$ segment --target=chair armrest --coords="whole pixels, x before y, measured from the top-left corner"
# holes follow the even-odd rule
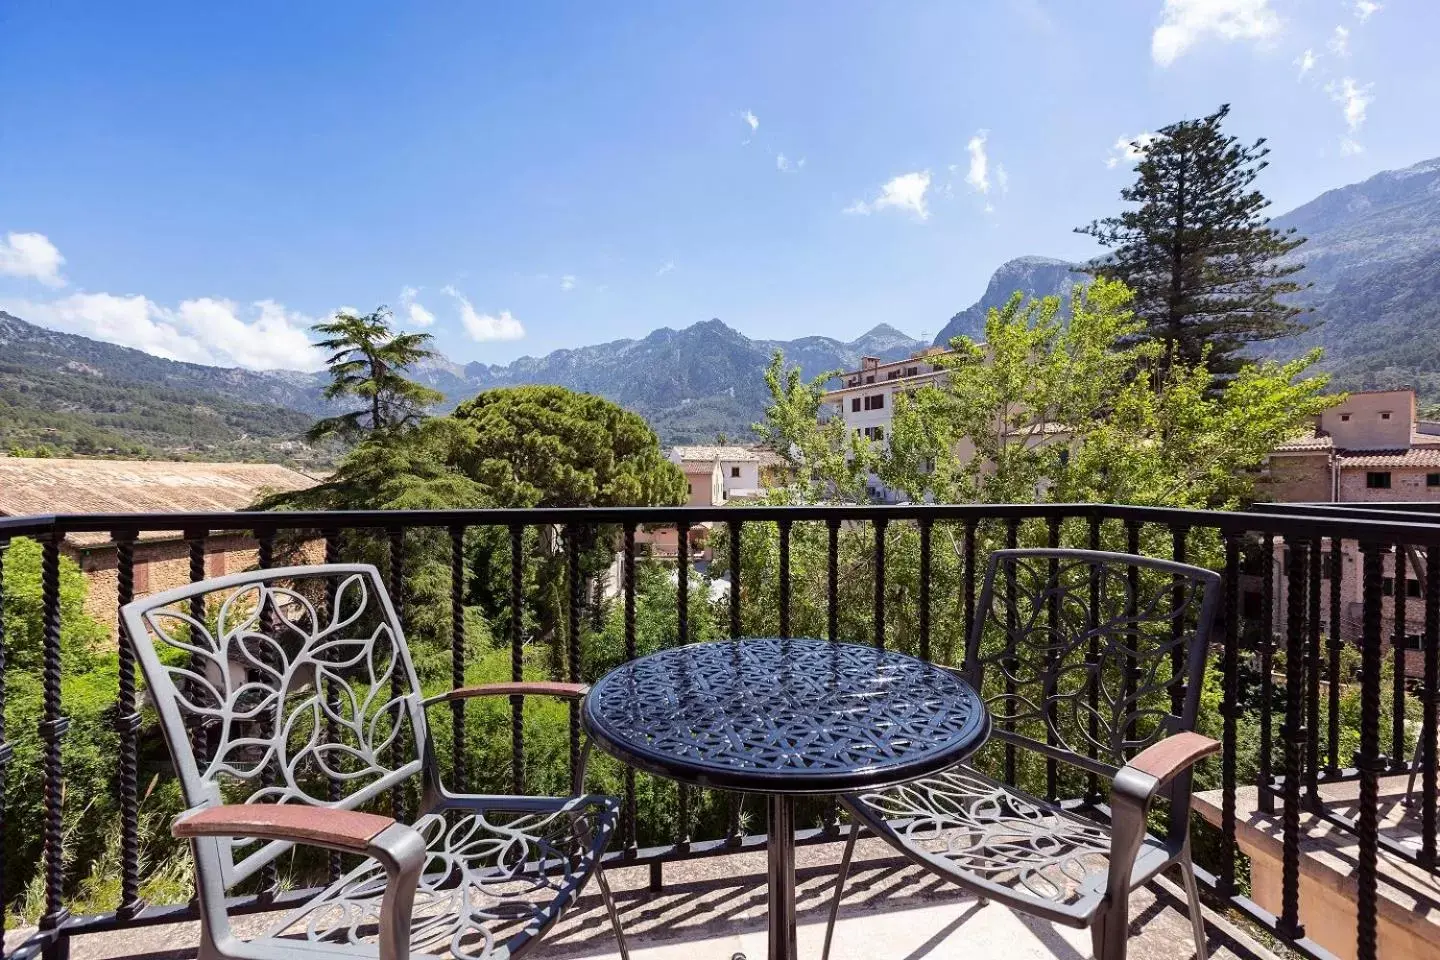
[[[1118,788],[1122,781],[1134,787],[1144,783],[1139,777],[1127,776],[1127,772],[1141,774],[1153,781],[1146,794],[1145,800],[1157,790],[1191,767],[1195,762],[1219,751],[1222,745],[1215,740],[1198,733],[1187,731],[1174,734],[1153,744],[1131,759],[1117,776],[1116,783]]]
[[[239,837],[301,843],[370,857],[379,862],[387,874],[378,921],[378,960],[408,960],[410,933],[414,899],[426,854],[425,839],[415,830],[388,817],[354,811],[290,804],[235,804],[200,808],[183,814],[172,826],[172,835],[184,839]],[[200,884],[200,894],[203,899],[205,886]]]
[[[376,837],[398,822],[388,817],[361,812],[295,804],[233,804],[200,808],[182,815],[172,826],[172,834],[178,838],[217,837],[238,837],[297,842],[353,853],[367,853]]]
[[[429,697],[422,702],[427,707],[436,703],[487,696],[550,696],[571,700],[582,700],[589,691],[589,685],[555,682],[504,682],[459,688]]]

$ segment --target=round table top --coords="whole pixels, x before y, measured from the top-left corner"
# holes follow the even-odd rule
[[[991,718],[973,687],[952,673],[920,659],[867,646],[810,639],[765,638],[704,643],[664,650],[619,666],[596,683],[584,701],[583,719],[587,732],[603,749],[641,769],[695,785],[761,793],[834,794],[900,783],[936,772],[964,759],[988,739]]]

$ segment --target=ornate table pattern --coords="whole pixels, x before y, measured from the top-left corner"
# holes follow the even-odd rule
[[[905,655],[864,646],[818,640],[761,638],[698,644],[661,651],[620,666],[595,683],[581,711],[588,735],[603,749],[637,768],[698,786],[769,795],[770,957],[774,960],[795,955],[794,856],[794,797],[895,785],[931,774],[961,761],[986,741],[991,720],[977,693],[962,679],[939,667]]]

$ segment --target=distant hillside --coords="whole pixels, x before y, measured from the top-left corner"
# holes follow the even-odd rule
[[[1029,297],[1038,297],[1068,294],[1075,283],[1085,281],[1086,277],[1075,272],[1076,264],[1061,260],[1037,256],[1027,256],[1011,260],[1001,265],[992,276],[982,297],[975,303],[954,315],[941,330],[933,343],[946,347],[954,337],[963,335],[983,340],[986,318],[990,309],[1002,307],[1017,290]]]
[[[1348,389],[1413,385],[1427,404],[1440,403],[1440,159],[1432,159],[1401,170],[1383,172],[1363,182],[1332,190],[1273,221],[1278,228],[1295,227],[1308,241],[1294,253],[1307,267],[1297,277],[1312,286],[1297,299],[1314,309],[1307,319],[1314,327],[1306,334],[1265,345],[1262,351],[1271,356],[1293,356],[1318,345],[1325,349],[1324,367],[1334,374],[1337,386]]]
[[[924,343],[882,324],[851,343],[823,337],[809,337],[794,341],[752,340],[714,318],[679,330],[663,327],[638,340],[624,340],[554,352],[541,358],[525,357],[507,365],[470,364],[463,372],[470,391],[527,383],[554,384],[607,397],[648,418],[665,443],[704,442],[722,434],[732,438],[748,437],[750,425],[760,419],[768,396],[761,374],[775,350],[780,350],[810,378],[831,370],[857,368],[862,355],[898,359],[925,347]]]
[[[315,416],[333,409],[321,396],[324,374],[289,371],[261,372],[177,362],[81,336],[47,330],[0,311],[0,363],[10,368],[6,391],[15,412],[7,443],[30,446],[60,430],[66,451],[84,435],[86,448],[186,452],[194,450],[217,456],[233,447],[234,456],[252,456],[268,443],[297,437]],[[639,340],[621,340],[521,358],[508,365],[456,364],[438,357],[414,368],[413,376],[446,394],[445,410],[487,388],[524,384],[553,384],[605,396],[648,418],[665,443],[707,441],[721,434],[741,439],[762,413],[766,395],[761,372],[778,348],[810,378],[828,370],[856,368],[862,356],[901,358],[926,345],[885,324],[850,342],[815,336],[792,341],[752,340],[715,319],[678,330],[662,328]],[[183,410],[204,405],[226,411],[238,433],[216,433],[213,420],[183,414]],[[59,406],[31,405],[26,399],[43,397]],[[63,418],[64,424],[44,419],[49,414]]]

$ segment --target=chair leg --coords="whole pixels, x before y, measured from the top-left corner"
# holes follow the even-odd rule
[[[1195,940],[1197,960],[1208,960],[1207,941],[1198,887],[1189,845],[1187,843],[1180,860],[1180,867],[1186,890],[1193,935]]]
[[[612,892],[603,868],[596,867],[596,880],[613,927],[619,950],[621,960],[630,960],[627,943]]]
[[[1102,912],[1091,929],[1095,960],[1126,960],[1128,949],[1129,930],[1128,915],[1128,897],[1112,902]]]
[[[859,822],[852,822],[846,844],[839,867],[826,930],[821,960],[828,960],[835,926],[842,897],[859,830]]]

